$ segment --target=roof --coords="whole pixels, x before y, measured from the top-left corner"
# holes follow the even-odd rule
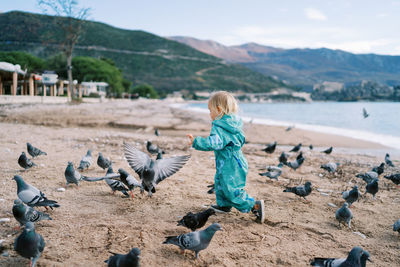
[[[105,82],[96,82],[90,81],[92,82],[83,82],[81,83],[83,87],[84,86],[95,86],[93,85],[98,86],[108,86],[109,84]]]
[[[19,74],[25,75],[26,73],[26,71],[21,70],[21,66],[17,64],[15,65],[12,64],[7,62],[0,62],[0,70],[8,72],[17,72]]]

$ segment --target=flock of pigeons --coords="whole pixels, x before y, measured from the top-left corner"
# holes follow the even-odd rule
[[[343,267],[347,266],[351,267],[366,266],[366,260],[370,261],[370,256],[369,252],[359,247],[354,247],[349,253],[347,258],[315,258],[311,261],[311,265],[324,267]],[[379,190],[379,177],[384,171],[385,166],[394,167],[389,154],[385,154],[385,161],[378,166],[373,167],[371,171],[357,174],[356,177],[363,179],[366,183],[366,187],[365,194],[368,193],[372,195],[374,199]],[[342,207],[335,212],[335,216],[340,226],[342,223],[351,228],[351,221],[353,215],[349,207],[361,198],[361,193],[356,184],[351,190],[342,192],[342,197],[345,201]],[[276,180],[282,173],[282,167],[285,165],[296,171],[303,163],[305,159],[301,151],[294,161],[288,161],[289,153],[282,152],[279,158],[279,164],[276,166],[266,166],[266,172],[258,174]],[[308,180],[304,185],[293,187],[288,187],[282,192],[290,192],[304,198],[312,192],[312,184]],[[340,163],[329,162],[321,165],[321,168],[331,173],[335,173]],[[391,181],[398,186],[400,183],[400,173],[392,173],[383,177]],[[271,154],[274,152],[278,142],[273,142],[261,150]],[[393,231],[400,232],[400,219],[393,224]],[[300,143],[292,148],[289,152],[299,152],[303,144]],[[331,154],[333,150],[333,146],[321,152],[327,154]],[[312,150],[314,146],[310,145],[308,149]]]
[[[131,145],[124,142],[123,147],[126,160],[139,177],[140,181],[120,167],[117,173],[114,173],[111,160],[98,153],[97,165],[104,170],[108,169],[104,177],[89,177],[79,173],[88,169],[93,163],[92,151],[88,150],[86,155],[82,157],[79,166],[76,170],[72,162],[68,162],[65,172],[66,187],[72,184],[78,186],[81,181],[94,182],[105,180],[114,194],[117,190],[127,197],[134,198],[133,190],[138,187],[143,194],[146,190],[150,198],[155,193],[157,184],[178,171],[189,160],[190,155],[163,158],[165,152],[157,146],[148,141],[146,147],[150,155],[158,155],[155,159]],[[23,180],[20,175],[15,175],[13,179],[17,182],[17,197],[12,210],[15,218],[20,224],[19,229],[24,226],[22,233],[15,239],[14,248],[18,254],[29,259],[31,266],[35,265],[45,247],[45,242],[42,236],[35,232],[34,223],[43,220],[53,220],[48,214],[34,209],[33,207],[41,206],[52,209],[60,207],[57,201],[48,199],[43,192]],[[211,241],[216,231],[222,230],[221,225],[215,222],[203,230],[197,230],[204,227],[209,217],[216,213],[212,208],[195,214],[189,211],[177,224],[186,227],[194,231],[177,236],[168,236],[162,244],[172,244],[178,246],[182,252],[187,249],[195,252],[196,259],[200,251],[206,249]],[[366,261],[370,259],[370,254],[366,251],[359,247],[354,247],[349,253],[347,258],[315,258],[310,264],[314,266],[332,266],[336,267],[353,266],[366,266]],[[299,152],[294,161],[289,161],[290,154],[283,151],[279,157],[279,166],[267,166],[267,171],[259,175],[278,180],[284,165],[296,171],[304,163],[305,159],[301,150],[302,144],[300,143],[288,152]],[[362,196],[357,186],[350,190],[343,192],[342,196],[345,202],[336,212],[336,218],[340,224],[345,223],[350,228],[353,215],[349,207]],[[378,191],[379,175],[383,174],[385,165],[394,166],[388,153],[385,158],[385,162],[368,172],[356,175],[366,182],[366,191],[374,196]],[[137,248],[133,248],[128,254],[115,254],[105,261],[110,266],[139,266],[141,251]],[[26,170],[36,166],[32,159],[36,157],[47,154],[27,142],[27,151],[33,158],[29,159],[23,151],[18,160],[19,165]],[[305,199],[312,191],[312,183],[307,180],[303,186],[287,187],[282,192],[289,192]],[[329,162],[320,166],[329,172],[334,173],[339,165],[338,163]],[[400,173],[383,176],[398,185],[400,182]],[[268,145],[263,151],[272,154],[277,146],[277,142]],[[394,231],[400,232],[400,219],[393,226]],[[331,147],[321,152],[328,154],[332,153],[333,148]],[[213,186],[207,193],[214,193]],[[314,149],[311,144],[310,150]]]

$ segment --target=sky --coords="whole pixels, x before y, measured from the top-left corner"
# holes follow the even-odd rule
[[[337,49],[359,54],[370,53],[392,55],[400,55],[400,21],[398,17],[400,13],[400,0],[279,0],[201,0],[130,0],[77,0],[79,7],[86,7],[91,9],[88,19],[106,23],[119,28],[134,30],[141,30],[161,36],[188,36],[204,40],[213,40],[225,45],[237,45],[252,42],[264,45],[289,49],[294,48],[324,48]],[[0,12],[16,10],[38,13],[44,13],[37,4],[37,0],[0,0]]]

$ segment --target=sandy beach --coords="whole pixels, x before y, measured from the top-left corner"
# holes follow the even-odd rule
[[[249,167],[246,190],[252,197],[265,199],[267,221],[261,225],[254,222],[254,215],[241,213],[234,209],[231,213],[212,216],[206,226],[214,222],[220,223],[225,230],[216,233],[209,247],[200,253],[200,260],[194,260],[194,253],[187,251],[183,256],[176,246],[162,244],[165,237],[190,232],[190,230],[177,225],[177,221],[189,211],[198,212],[215,202],[215,196],[207,193],[207,185],[212,184],[215,171],[214,153],[197,151],[189,148],[186,134],[208,136],[211,127],[209,115],[170,107],[169,102],[156,100],[120,100],[103,103],[79,104],[17,104],[0,106],[0,159],[2,171],[0,193],[0,218],[10,218],[10,222],[0,222],[0,238],[8,256],[0,256],[0,266],[27,266],[29,261],[13,252],[13,242],[20,232],[12,229],[18,224],[13,217],[11,210],[17,189],[13,176],[19,174],[29,183],[42,190],[48,198],[58,201],[61,207],[48,212],[54,220],[37,222],[35,230],[45,238],[46,246],[37,266],[107,266],[104,262],[112,253],[126,253],[133,247],[141,248],[141,266],[307,266],[313,257],[346,257],[352,247],[359,246],[370,252],[373,262],[366,266],[400,266],[400,234],[393,232],[392,225],[400,216],[400,189],[382,176],[379,183],[380,190],[375,201],[369,194],[353,205],[352,230],[345,227],[339,228],[335,216],[336,208],[327,204],[342,205],[341,192],[357,185],[365,193],[365,182],[354,176],[358,173],[368,171],[382,162],[385,154],[374,156],[359,152],[365,149],[386,150],[382,145],[355,139],[295,129],[287,131],[282,127],[246,123],[244,127],[247,143],[243,148]],[[56,188],[65,187],[64,171],[69,160],[76,166],[88,149],[92,149],[95,162],[99,152],[113,160],[114,171],[123,168],[138,178],[124,158],[122,146],[125,141],[144,151],[148,139],[167,151],[166,157],[191,154],[191,159],[180,171],[159,184],[156,193],[151,198],[135,189],[135,199],[127,199],[118,191],[114,196],[105,182],[81,182],[79,187],[72,185],[59,193]],[[305,145],[302,150],[306,159],[302,167],[294,171],[285,166],[278,182],[259,175],[260,169],[268,165],[276,165],[281,152],[298,143]],[[26,151],[26,141],[45,151],[49,154],[33,160],[38,166],[25,171],[16,162],[22,151]],[[292,194],[282,192],[285,186],[294,186],[311,180],[314,190],[305,202]],[[329,174],[319,166],[330,161],[341,163],[336,174]],[[95,163],[83,175],[100,176],[106,173]],[[278,147],[272,155],[260,150],[268,143],[278,141]],[[385,168],[385,174],[400,172],[400,167]],[[335,147],[358,151],[355,153],[339,153]],[[329,156],[320,152],[330,146],[335,148]],[[400,158],[392,157],[395,166],[400,166]],[[154,128],[159,128],[160,136],[154,134]],[[309,151],[308,144],[313,144],[314,149]],[[290,160],[297,156],[292,152]]]

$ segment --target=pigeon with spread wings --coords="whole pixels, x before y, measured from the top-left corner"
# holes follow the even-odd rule
[[[150,197],[156,192],[155,187],[159,183],[168,177],[176,173],[189,159],[191,155],[180,156],[155,160],[151,159],[147,154],[137,149],[131,145],[124,142],[124,148],[125,156],[130,166],[139,176],[141,180],[141,193],[145,190],[147,191]]]

